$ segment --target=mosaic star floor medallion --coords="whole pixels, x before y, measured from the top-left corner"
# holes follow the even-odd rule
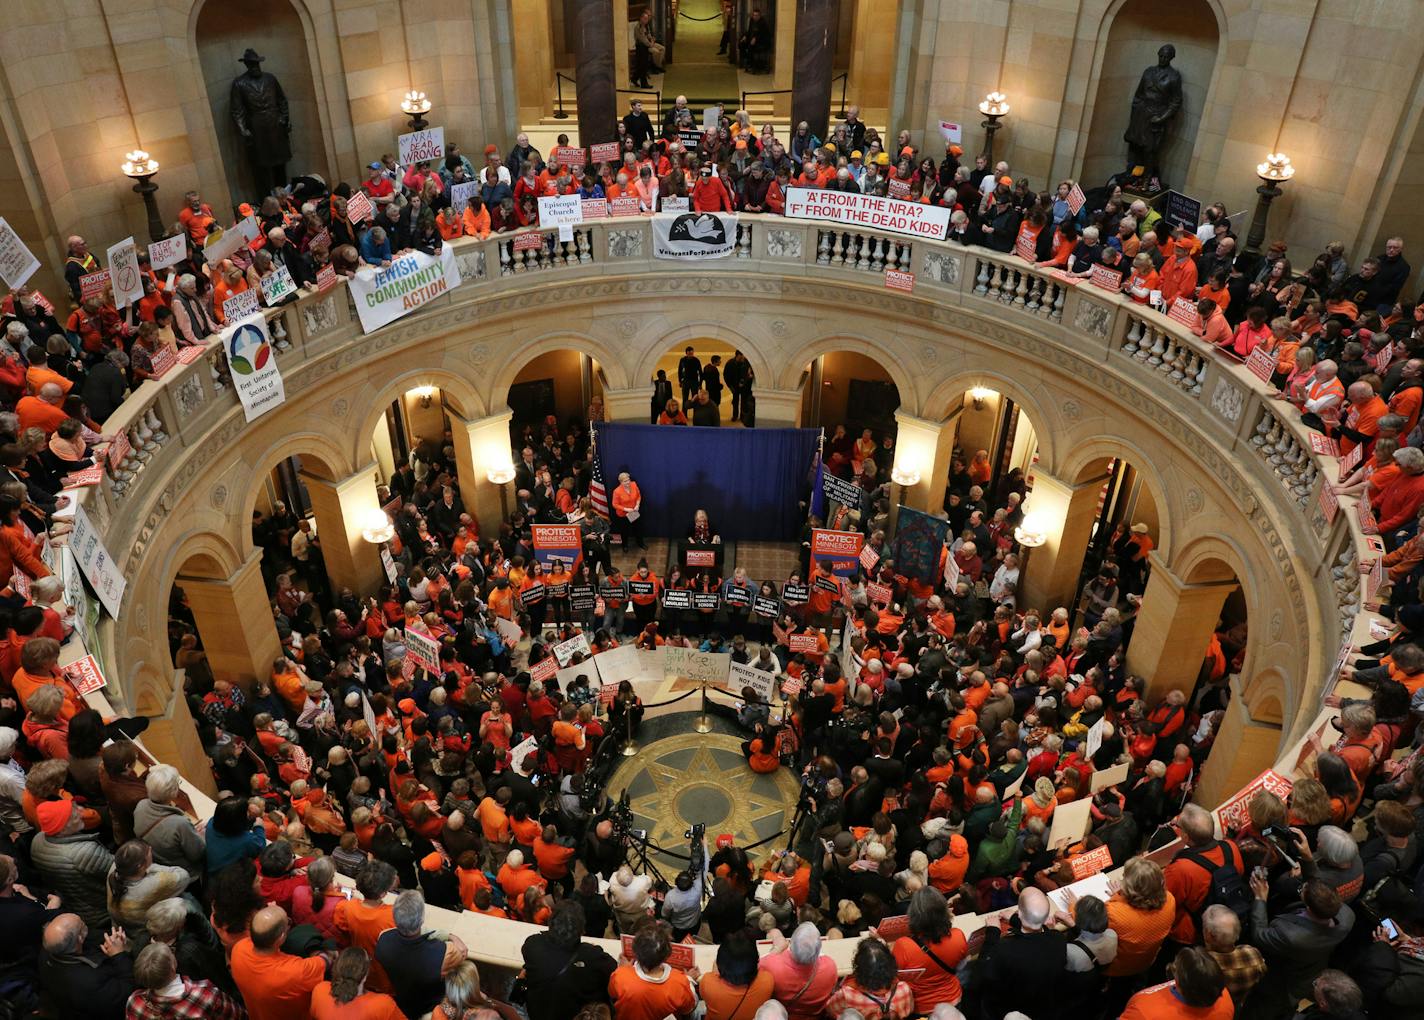
[[[799,788],[793,775],[785,769],[765,776],[750,771],[742,755],[739,738],[731,735],[686,733],[654,741],[619,767],[606,786],[610,796],[617,798],[626,786],[637,827],[647,829],[650,842],[685,855],[688,846],[684,835],[697,821],[705,824],[711,849],[720,833],[733,833],[739,846],[747,846],[783,830],[793,817]],[[686,863],[659,854],[655,859],[668,877]],[[752,852],[754,857],[762,857],[786,844],[783,836]]]

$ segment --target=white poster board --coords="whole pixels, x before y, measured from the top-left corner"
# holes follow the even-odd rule
[[[692,648],[676,647],[670,645],[664,647],[664,678],[669,681],[683,679],[709,684],[715,687],[724,687],[731,661],[729,652],[702,652]]]
[[[1130,773],[1131,762],[1124,762],[1105,769],[1093,772],[1090,778],[1090,793],[1095,794],[1101,790],[1115,785],[1126,780]]]
[[[0,217],[0,276],[8,287],[12,289],[20,287],[39,269],[40,263],[16,232],[4,219]]]
[[[631,681],[638,678],[642,671],[640,659],[637,648],[631,645],[623,645],[594,656],[594,661],[604,684],[618,684],[625,680]]]
[[[80,571],[98,595],[102,603],[111,616],[117,618],[126,586],[126,581],[119,567],[112,558],[81,504],[76,503],[72,531],[68,543]]]
[[[865,194],[792,187],[786,191],[785,217],[789,218],[836,222],[846,225],[942,241],[947,235],[951,210],[945,207]]]
[[[440,126],[398,135],[399,161],[402,166],[408,167],[417,162],[443,160],[445,155],[444,128]]]
[[[391,265],[385,268],[363,267],[347,280],[364,333],[369,333],[414,311],[458,286],[461,280],[453,248],[448,244],[443,244],[439,256],[431,256],[415,250],[408,251],[394,258]]]
[[[227,326],[222,335],[234,384],[243,407],[246,421],[251,422],[285,402],[284,384],[272,346],[265,318],[258,314],[240,320]]]
[[[144,294],[141,271],[139,265],[137,249],[133,238],[130,237],[110,247],[107,251],[107,260],[109,264],[110,280],[116,307],[122,309],[141,300]]]
[[[770,702],[774,694],[776,674],[734,662],[729,662],[729,672],[727,678],[726,689],[732,694],[740,698],[744,688],[752,688],[764,702]]]
[[[148,247],[150,268],[156,272],[175,265],[182,261],[186,254],[186,243],[188,239],[184,232],[152,243]]]
[[[1086,798],[1078,801],[1058,804],[1054,811],[1048,841],[1048,848],[1055,849],[1072,843],[1082,838],[1088,831],[1091,819],[1092,798]]]

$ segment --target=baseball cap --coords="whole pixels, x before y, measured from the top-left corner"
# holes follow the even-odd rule
[[[949,148],[950,153],[956,157],[963,155],[963,148],[956,144],[952,144]]]
[[[417,708],[416,704],[412,698],[404,698],[399,701],[397,706],[400,712],[407,714],[414,714]]]
[[[702,177],[712,177],[712,166],[709,164],[703,166],[700,172]]]
[[[41,802],[36,808],[36,815],[41,831],[48,836],[55,836],[62,832],[70,820],[73,810],[73,801],[66,799],[60,799]]]
[[[859,159],[863,159],[863,155],[861,151],[857,149],[851,152],[850,157],[853,160]]]
[[[378,170],[382,169],[383,165],[378,161],[374,161],[368,164],[368,169]]]
[[[738,150],[747,150],[747,142],[745,138],[738,138],[735,143],[735,148]]]
[[[1006,175],[998,178],[998,184],[1008,187],[1012,187],[1014,182],[1010,176]]]
[[[912,156],[914,152],[913,146],[907,145],[901,149],[900,154],[902,156]]]
[[[877,154],[875,161],[879,166],[887,166],[890,161],[888,153],[883,151]]]
[[[435,851],[428,854],[421,859],[420,864],[423,871],[435,873],[442,870],[443,860],[439,852]]]
[[[715,846],[719,849],[729,848],[734,845],[734,838],[733,834],[726,833],[716,836]]]

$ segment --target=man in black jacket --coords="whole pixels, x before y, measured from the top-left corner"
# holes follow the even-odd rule
[[[126,372],[129,362],[128,356],[122,350],[115,350],[110,352],[90,369],[80,387],[81,394],[93,420],[101,424],[109,418],[122,402],[127,389]]]
[[[302,287],[314,284],[316,276],[309,259],[304,255],[287,239],[285,231],[280,226],[270,230],[267,235],[268,241],[267,249],[275,263],[286,267],[296,285]],[[392,251],[399,251],[393,240]]]
[[[617,961],[601,948],[581,940],[585,927],[585,912],[576,901],[566,900],[558,905],[549,921],[547,931],[538,932],[526,939],[521,950],[528,989],[527,1008],[530,1020],[570,1020],[586,1006],[608,1002],[608,982],[617,967]]]
[[[703,388],[707,391],[711,403],[720,406],[723,387],[720,368],[721,360],[720,355],[713,355],[707,365],[701,369],[701,380]]]
[[[1065,933],[1047,927],[1052,910],[1047,896],[1040,889],[1029,887],[1019,895],[1017,914],[1011,919],[1009,932],[1003,935],[997,925],[989,925],[985,930],[985,938],[979,961],[982,1016],[998,1018],[1016,1010],[1037,1020],[1053,1020],[1058,1017],[1059,989],[1066,974],[1067,938]]]
[[[702,371],[702,364],[695,354],[693,346],[688,346],[685,350],[684,356],[679,360],[677,370],[678,382],[682,392],[682,403],[684,407],[690,406],[693,397],[701,387]]]
[[[55,918],[45,927],[42,945],[43,951],[39,969],[41,996],[52,1016],[79,1016],[118,1020],[124,1017],[127,999],[134,989],[132,977],[133,963],[127,936],[117,928],[107,933],[98,949],[85,948],[89,929],[77,914],[67,913]]]
[[[656,424],[659,416],[667,406],[668,401],[673,398],[673,387],[671,381],[667,379],[666,371],[659,368],[653,381],[653,391],[651,399],[650,424]]]
[[[633,141],[636,149],[640,150],[645,142],[654,138],[654,128],[648,115],[644,110],[641,99],[634,98],[631,104],[630,112],[623,117],[623,123],[626,133]]]

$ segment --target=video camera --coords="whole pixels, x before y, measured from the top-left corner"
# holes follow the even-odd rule
[[[637,829],[633,827],[633,818],[628,791],[625,787],[617,802],[612,806],[608,817],[612,824],[614,837],[620,841],[626,843],[635,840],[646,842],[648,834],[646,829]]]

